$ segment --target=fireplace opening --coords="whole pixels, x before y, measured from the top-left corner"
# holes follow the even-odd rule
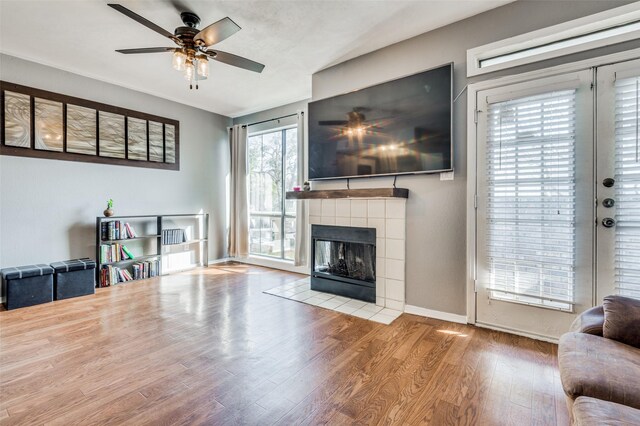
[[[327,292],[375,303],[376,237],[376,231],[372,228],[312,225],[312,250],[311,289],[314,290]]]
[[[316,240],[315,253],[315,272],[325,273],[331,275],[363,281],[366,281],[375,284],[375,245],[360,243],[337,241]]]

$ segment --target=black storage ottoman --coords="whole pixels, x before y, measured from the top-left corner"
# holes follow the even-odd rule
[[[59,300],[64,299],[87,295],[95,293],[95,274],[96,262],[88,258],[81,259],[76,259],[51,263],[51,267],[55,270],[54,289],[55,300]]]
[[[53,269],[49,265],[41,264],[24,266],[7,268],[0,270],[2,278],[2,293],[5,297],[4,305],[7,310],[30,306],[53,301]]]

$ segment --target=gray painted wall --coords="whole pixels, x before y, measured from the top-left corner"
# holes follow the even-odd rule
[[[319,99],[350,91],[414,73],[454,61],[454,95],[458,94],[467,83],[489,78],[496,78],[495,74],[468,81],[466,77],[466,50],[481,45],[602,11],[628,3],[615,1],[564,1],[546,2],[521,0],[348,61],[314,74],[312,80],[312,98]],[[466,311],[466,231],[466,97],[462,96],[454,106],[455,181],[439,181],[439,175],[403,176],[398,178],[397,186],[411,189],[407,206],[407,221],[406,300],[408,304],[434,310],[464,315]],[[603,49],[500,73],[510,74],[612,52],[621,49],[638,46],[637,42],[613,48]],[[366,178],[351,181],[351,188],[378,187],[390,186],[394,178]],[[315,188],[345,187],[344,180],[314,183]]]
[[[232,123],[230,118],[31,62],[8,56],[0,55],[0,79],[7,81],[180,120],[180,172],[142,168],[4,156],[0,156],[0,267],[34,263],[43,263],[85,256],[93,258],[95,254],[95,216],[101,215],[109,198],[113,198],[116,215],[190,213],[202,211],[210,214],[209,259],[225,258],[227,229],[225,209],[226,203],[225,182],[228,171],[228,156],[227,127]]]
[[[309,99],[292,103],[266,110],[243,116],[237,117],[233,119],[233,124],[247,124],[256,123],[267,120],[296,113],[302,111],[306,112]],[[250,132],[256,132],[296,123],[296,118],[294,117],[276,121],[271,121],[253,126],[250,127]]]

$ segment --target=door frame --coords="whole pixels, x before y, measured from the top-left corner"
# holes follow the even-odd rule
[[[477,196],[477,160],[478,134],[477,129],[478,115],[478,93],[482,91],[559,75],[636,59],[640,59],[640,48],[626,51],[538,70],[474,83],[467,85],[467,211],[466,230],[467,240],[466,244],[467,264],[466,300],[467,312],[467,323],[476,325],[477,309],[476,291],[477,269],[477,233],[476,218]],[[513,333],[541,340],[556,342],[558,340],[515,330],[504,330]]]

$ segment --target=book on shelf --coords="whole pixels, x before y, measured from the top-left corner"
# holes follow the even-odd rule
[[[131,265],[131,270],[110,265],[104,265],[100,271],[100,287],[106,287],[120,283],[125,282],[153,277],[158,276],[160,269],[160,261],[156,259],[148,261],[140,262]]]
[[[184,229],[177,228],[175,229],[166,229],[162,230],[162,244],[167,245],[178,244],[186,242],[186,238],[185,234]]]
[[[121,244],[117,243],[113,243],[109,244],[100,244],[100,263],[111,263],[129,259],[134,259],[135,257],[131,251],[125,246]]]
[[[124,223],[121,221],[114,220],[112,221],[107,221],[101,222],[101,240],[105,241],[112,240],[121,240],[133,238],[137,238],[137,235],[133,227],[128,223]]]
[[[131,252],[126,246],[122,245],[122,247],[121,248],[125,255],[130,259],[134,259],[134,255]]]

